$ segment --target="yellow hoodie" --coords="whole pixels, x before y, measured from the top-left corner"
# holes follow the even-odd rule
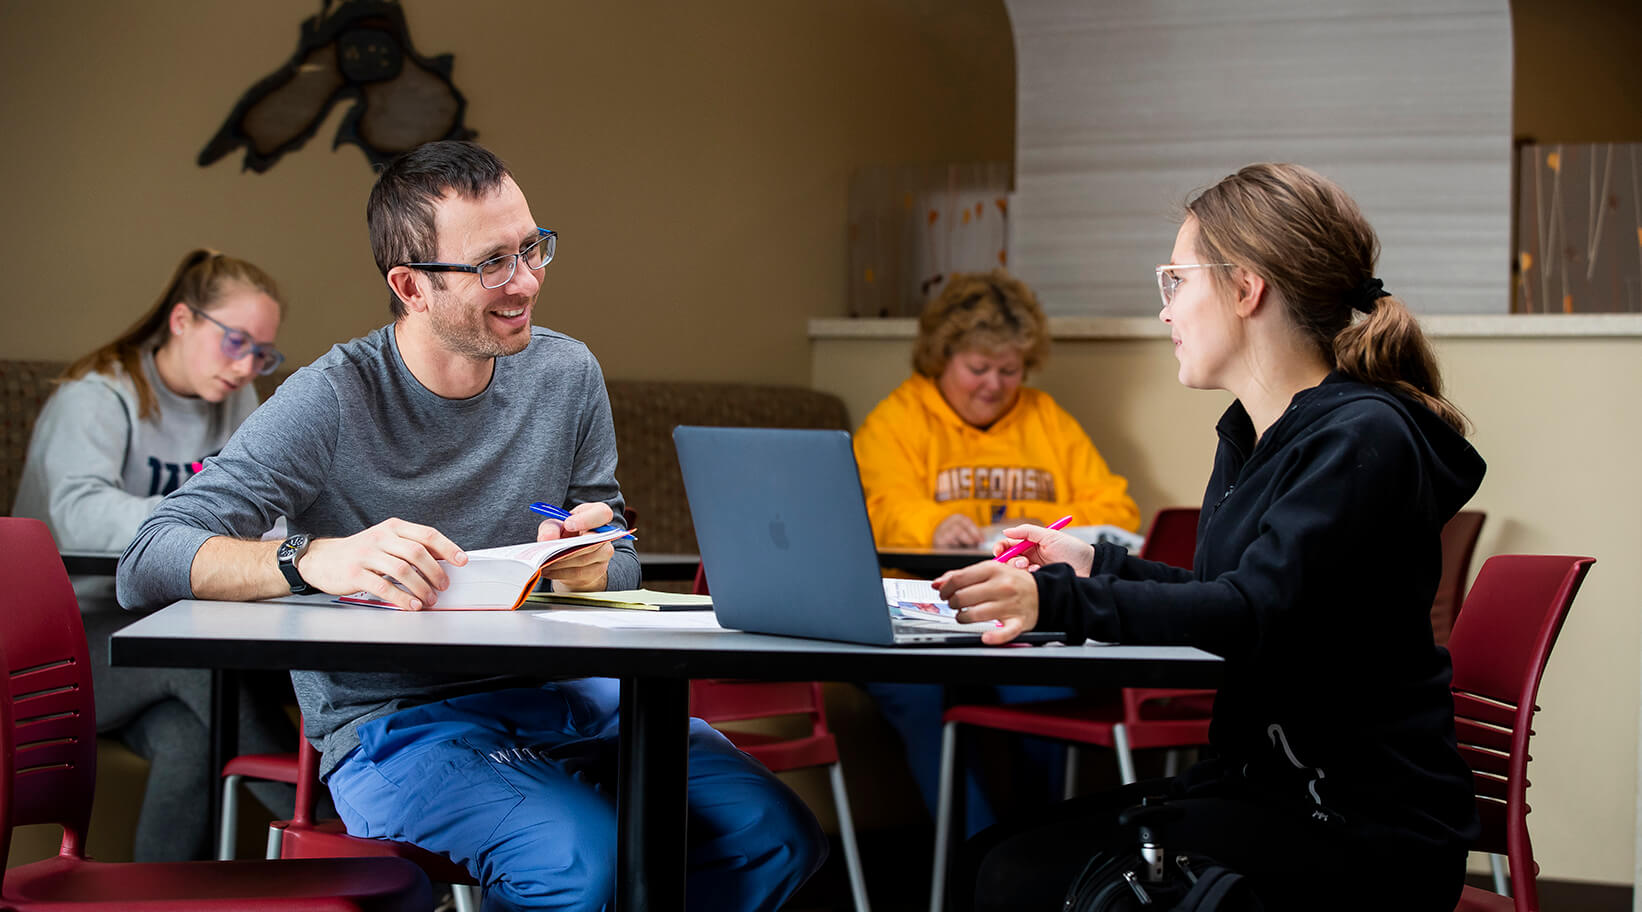
[[[981,526],[1027,518],[1046,524],[1070,512],[1076,525],[1112,524],[1135,532],[1139,525],[1139,509],[1126,492],[1127,480],[1112,473],[1076,420],[1041,390],[1022,387],[1016,404],[987,430],[975,428],[956,414],[930,378],[914,374],[874,408],[855,435],[854,446],[877,547],[930,547],[936,526],[950,514],[964,513]]]

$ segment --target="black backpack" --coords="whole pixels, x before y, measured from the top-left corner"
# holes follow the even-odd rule
[[[1139,912],[1143,910],[1190,912],[1258,912],[1263,908],[1241,875],[1207,857],[1190,853],[1168,853],[1157,836],[1159,827],[1182,815],[1182,810],[1148,797],[1141,806],[1123,810],[1118,817],[1119,827],[1127,832],[1132,826],[1139,832],[1135,847],[1096,852],[1072,883],[1065,897],[1063,912]]]

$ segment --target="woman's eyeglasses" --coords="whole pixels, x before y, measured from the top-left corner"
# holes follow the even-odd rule
[[[258,374],[265,375],[273,373],[283,362],[285,356],[272,344],[257,343],[244,331],[231,327],[211,317],[208,313],[192,304],[188,304],[190,311],[222,329],[221,352],[232,361],[237,361],[248,354],[252,356],[254,368]]]
[[[1156,267],[1157,280],[1161,298],[1165,309],[1171,305],[1179,286],[1184,278],[1173,274],[1178,270],[1223,267],[1229,267],[1234,264],[1220,263],[1218,264],[1176,264],[1160,265]]]
[[[496,256],[475,265],[435,262],[401,264],[407,267],[430,272],[461,272],[478,274],[482,287],[489,289],[503,287],[513,278],[518,261],[523,260],[526,266],[532,270],[541,270],[553,259],[556,247],[556,231],[537,227],[537,237],[516,253]]]

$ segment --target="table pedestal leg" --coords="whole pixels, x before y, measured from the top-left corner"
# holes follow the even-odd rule
[[[221,772],[225,764],[238,753],[238,701],[239,679],[237,671],[228,669],[211,669],[211,686],[209,764],[210,781],[208,806],[210,825],[214,831],[220,825],[222,810]]]
[[[677,912],[683,911],[686,866],[688,682],[683,679],[625,677],[621,681],[616,908],[619,912]]]

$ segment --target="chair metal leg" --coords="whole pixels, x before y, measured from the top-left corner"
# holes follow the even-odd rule
[[[1118,759],[1122,783],[1126,785],[1136,782],[1136,777],[1133,760],[1125,724],[1114,724],[1112,731],[1114,749]]]
[[[855,909],[859,912],[870,912],[853,821],[840,762],[828,765],[835,805]]]
[[[1168,748],[1165,755],[1164,776],[1171,777],[1178,775],[1181,762],[1182,748]]]
[[[217,856],[217,860],[232,860],[236,855],[235,848],[238,820],[238,785],[243,776],[237,775],[228,775],[223,781],[221,803],[221,815]]]
[[[1490,854],[1489,859],[1493,880],[1494,892],[1507,897],[1511,895],[1506,856],[1498,854]]]
[[[456,912],[479,912],[481,903],[480,888],[474,885],[462,884],[452,884],[452,896],[455,904]]]
[[[265,858],[269,860],[276,860],[282,857],[283,847],[283,828],[270,825],[268,834],[265,852]]]
[[[1077,745],[1068,743],[1066,747],[1064,764],[1065,766],[1063,784],[1063,800],[1069,800],[1075,797],[1077,792],[1077,768],[1079,753]]]
[[[952,824],[952,805],[955,782],[957,722],[946,722],[943,729],[940,772],[938,792],[934,857],[932,866],[931,897],[930,912],[943,912],[948,846]]]

